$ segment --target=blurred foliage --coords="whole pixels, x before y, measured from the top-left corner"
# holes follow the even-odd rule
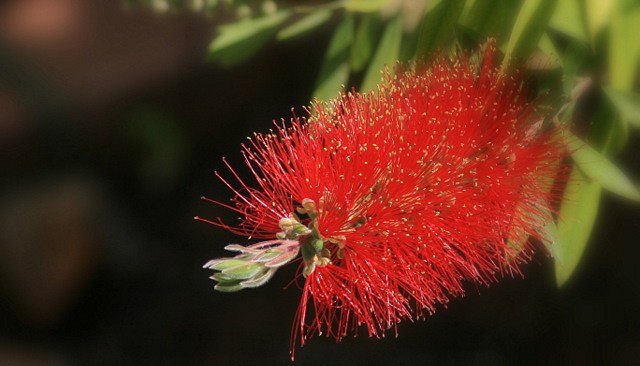
[[[153,193],[166,193],[174,186],[183,172],[183,168],[187,159],[187,135],[179,121],[165,111],[153,105],[139,107],[125,114],[122,129],[122,133],[132,146],[136,146],[140,151],[135,152],[140,155],[133,159],[138,166],[139,180],[145,188]]]
[[[374,89],[386,66],[391,73],[396,60],[427,59],[440,50],[445,53],[457,49],[473,49],[490,37],[494,38],[503,52],[503,70],[522,62],[537,79],[537,86],[549,107],[558,112],[553,122],[566,126],[568,145],[572,154],[574,168],[565,191],[565,197],[557,215],[556,225],[546,231],[555,239],[551,249],[556,259],[557,284],[563,285],[576,269],[594,226],[602,189],[638,202],[640,195],[638,188],[611,159],[624,148],[631,130],[640,128],[640,94],[638,90],[638,69],[640,57],[640,1],[632,0],[350,0],[323,2],[212,0],[187,1],[147,0],[156,10],[189,9],[204,12],[225,12],[235,19],[228,24],[221,25],[209,48],[209,59],[226,67],[235,65],[250,57],[274,39],[281,42],[303,37],[329,23],[334,27],[312,96],[322,100],[333,98],[346,86],[366,91]]]

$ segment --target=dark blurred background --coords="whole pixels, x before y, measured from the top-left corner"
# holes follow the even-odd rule
[[[221,230],[192,220],[194,215],[234,219],[232,214],[198,200],[203,194],[224,201],[230,195],[213,176],[213,171],[223,169],[221,158],[225,156],[240,166],[239,145],[250,132],[268,130],[272,119],[290,116],[290,108],[306,105],[331,32],[329,28],[299,42],[272,45],[251,60],[231,70],[205,63],[206,47],[219,20],[182,12],[157,14],[148,8],[124,9],[119,1],[21,0],[0,3],[0,309],[0,365],[288,365],[289,331],[300,293],[295,285],[281,291],[293,276],[294,268],[282,269],[271,283],[261,288],[234,294],[214,293],[209,271],[200,268],[210,258],[224,255],[223,245],[238,239]],[[539,254],[525,269],[525,278],[506,279],[488,288],[468,287],[468,294],[424,321],[400,326],[400,336],[377,340],[363,336],[336,344],[328,338],[315,338],[296,354],[300,365],[439,364],[637,363],[640,352],[640,257],[640,211],[630,203],[605,194],[597,228],[578,271],[563,289],[556,288],[551,259]],[[637,133],[620,162],[636,178],[640,165]]]

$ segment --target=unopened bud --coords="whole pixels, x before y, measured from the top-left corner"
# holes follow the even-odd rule
[[[283,218],[279,220],[279,226],[284,232],[289,231],[293,229],[295,225],[299,224],[296,220],[290,217],[286,217],[288,218]]]
[[[316,267],[316,262],[317,260],[314,256],[314,260],[306,264],[303,270],[303,275],[304,277],[308,277],[314,271]]]
[[[318,239],[316,240],[314,240],[312,244],[316,252],[319,253],[323,251],[324,247],[324,243],[322,240]]]
[[[307,235],[311,233],[311,230],[305,226],[301,224],[298,224],[293,228],[292,233],[295,235]]]
[[[316,209],[316,206],[314,201],[310,199],[306,198],[304,199],[303,199],[301,203],[302,207],[306,210],[307,213],[314,213]]]

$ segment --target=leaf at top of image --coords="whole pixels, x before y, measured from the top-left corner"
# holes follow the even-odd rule
[[[358,72],[362,70],[370,60],[373,54],[375,46],[375,43],[378,38],[381,25],[380,17],[376,14],[365,14],[362,18],[357,28],[354,43],[351,49],[350,61],[351,67],[353,72]]]
[[[464,26],[473,30],[482,38],[491,37],[496,39],[499,45],[505,43],[513,26],[513,23],[518,10],[519,1],[474,0],[466,3],[461,16],[460,23]]]
[[[462,13],[464,2],[459,0],[440,1],[436,6],[428,9],[424,16],[420,26],[416,55],[418,57],[424,57],[428,55],[433,51],[440,48],[455,36],[455,29],[458,19]]]
[[[382,77],[382,73],[386,65],[391,73],[392,72],[400,50],[400,46],[402,39],[403,32],[402,27],[402,17],[398,15],[388,22],[382,37],[367,71],[360,88],[360,92],[366,92],[374,89]]]
[[[225,66],[231,66],[243,61],[256,53],[276,34],[278,26],[286,20],[292,13],[287,10],[282,10],[272,14],[258,18],[241,20],[242,21],[219,27],[219,35],[210,43],[208,53],[209,59],[216,61]]]
[[[343,86],[347,83],[349,76],[349,62],[350,48],[352,44],[354,35],[354,23],[353,16],[347,13],[336,28],[327,48],[322,66],[314,88],[313,97],[322,100],[328,100],[337,96]]]
[[[607,26],[611,19],[611,14],[616,4],[616,0],[584,0],[584,8],[587,22],[587,27],[592,45],[594,45],[596,38],[601,31]]]
[[[581,0],[563,0],[558,2],[549,21],[549,26],[555,30],[582,42],[587,43],[587,37]]]
[[[556,0],[526,0],[523,4],[518,13],[514,24],[506,47],[504,53],[504,58],[502,68],[505,69],[510,63],[513,57],[526,57],[537,45],[543,34],[553,12],[556,4]]]
[[[381,10],[389,4],[392,0],[346,0],[344,3],[345,8],[349,11],[354,12],[377,12]]]
[[[324,8],[313,12],[300,19],[287,27],[278,32],[277,37],[278,40],[282,41],[299,38],[312,32],[330,20],[332,15],[332,10]]]

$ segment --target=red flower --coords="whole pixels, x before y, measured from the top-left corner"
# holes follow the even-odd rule
[[[255,135],[244,149],[245,160],[257,183],[256,189],[244,183],[230,166],[231,173],[238,180],[239,188],[223,179],[235,195],[232,206],[216,202],[244,215],[241,224],[235,228],[218,220],[209,222],[244,236],[273,239],[247,248],[235,245],[227,248],[241,252],[236,258],[212,260],[206,267],[222,271],[214,275],[219,290],[234,291],[266,282],[280,266],[292,260],[301,251],[303,259],[299,268],[306,277],[292,335],[292,352],[298,337],[301,344],[312,334],[324,334],[338,340],[364,326],[369,336],[382,337],[389,328],[397,331],[398,322],[418,318],[425,310],[432,314],[438,304],[445,304],[452,297],[464,294],[463,282],[488,284],[504,274],[518,273],[518,266],[532,254],[531,237],[540,242],[547,241],[542,229],[549,221],[556,194],[549,189],[565,152],[553,129],[544,128],[534,102],[527,101],[519,79],[502,75],[495,65],[495,47],[490,43],[479,60],[465,55],[452,59],[440,58],[428,68],[417,67],[387,78],[376,94],[347,93],[330,104],[315,103],[308,118],[294,117],[289,125],[278,125],[275,132]]]

